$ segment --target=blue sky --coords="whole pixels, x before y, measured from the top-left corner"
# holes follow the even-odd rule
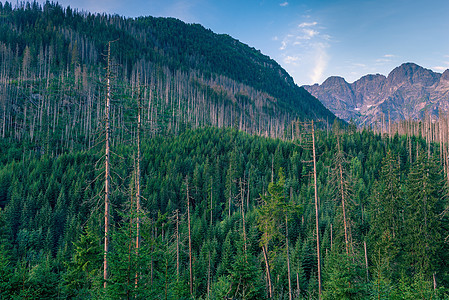
[[[138,0],[58,0],[61,5],[93,12],[103,12],[130,17],[145,16],[149,15],[154,16],[174,17],[189,23],[199,23],[217,33],[225,33],[257,49],[274,59],[292,75],[298,85],[320,83],[330,76],[335,75],[344,77],[348,82],[352,82],[364,75],[378,73],[386,75],[395,67],[405,62],[413,62],[440,73],[449,68],[449,1],[444,0],[320,0]]]

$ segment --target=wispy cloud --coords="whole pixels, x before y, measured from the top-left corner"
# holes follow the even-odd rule
[[[313,83],[320,82],[323,78],[325,72],[330,58],[328,51],[330,46],[329,42],[331,38],[328,34],[323,33],[324,29],[317,21],[306,21],[298,24],[291,28],[289,32],[279,39],[280,43],[281,58],[284,65],[287,70],[294,78],[296,74],[301,78],[308,77],[310,82],[298,82],[298,84]]]
[[[435,66],[433,67],[432,68],[432,69],[439,72],[443,72],[447,69],[448,69],[447,67],[439,66]]]
[[[284,3],[280,3],[281,8],[282,7],[285,7],[289,5],[289,3],[287,2],[282,2]]]
[[[432,67],[432,68],[434,71],[443,72],[447,70],[448,68],[449,70],[449,61],[440,62],[443,64],[441,65]],[[449,57],[449,56],[445,56],[445,57]]]
[[[391,62],[396,56],[397,55],[391,54],[386,54],[381,57],[375,60],[376,62],[377,63],[381,63],[379,64]]]
[[[311,78],[313,82],[318,82],[322,80],[323,74],[327,66],[329,59],[329,57],[326,50],[327,50],[328,46],[327,45],[322,43],[318,43],[315,48],[316,50],[315,60],[315,64],[311,74],[310,77]]]
[[[319,23],[315,22],[305,22],[300,24],[297,26],[300,28],[302,28],[315,26]]]
[[[298,62],[300,58],[297,56],[286,56],[283,61],[287,64],[294,64]]]

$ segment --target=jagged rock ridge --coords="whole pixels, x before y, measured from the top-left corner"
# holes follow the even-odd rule
[[[320,85],[316,84],[303,87],[318,99],[338,117],[348,121],[352,120],[358,125],[370,125],[384,117],[393,121],[422,118],[426,111],[433,116],[438,116],[439,110],[449,111],[449,69],[441,74],[412,63],[405,63],[390,72],[387,77],[379,74],[364,76],[353,83],[346,82],[344,78],[333,76],[328,78]]]

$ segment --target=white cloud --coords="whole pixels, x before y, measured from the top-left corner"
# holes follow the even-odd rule
[[[283,61],[287,64],[296,64],[299,60],[300,58],[297,56],[286,56]]]
[[[282,2],[284,3],[280,3],[281,8],[282,7],[285,7],[289,5],[289,3],[287,2]]]
[[[280,60],[287,70],[295,79],[299,85],[306,84],[316,83],[322,80],[328,65],[329,59],[328,51],[330,46],[331,37],[327,34],[321,31],[325,30],[318,22],[309,20],[299,24],[291,28],[289,32],[279,39],[280,45]]]
[[[437,66],[432,67],[432,68],[434,71],[443,72],[447,70],[448,68],[449,70],[449,62],[447,61],[442,62],[443,65]]]
[[[278,49],[282,51],[286,49],[287,47],[287,41],[285,40],[284,39],[281,43],[281,47]]]
[[[315,22],[305,22],[300,24],[297,26],[300,28],[302,28],[315,26],[319,23]]]
[[[322,43],[318,43],[315,47],[316,53],[315,58],[315,62],[314,67],[310,76],[311,80],[314,82],[320,82],[323,78],[322,79],[325,70],[327,66],[329,59],[329,57],[326,50],[328,47],[327,45]]]
[[[439,66],[435,66],[433,67],[432,68],[432,69],[439,72],[443,72],[447,69],[448,69],[447,67]]]
[[[384,55],[380,58],[376,59],[377,64],[378,63],[382,63],[380,64],[385,63],[392,62],[392,59],[396,57],[396,55],[390,54],[386,54]]]
[[[310,39],[319,34],[319,32],[312,29],[303,29],[303,32],[306,34],[302,37],[305,39]]]

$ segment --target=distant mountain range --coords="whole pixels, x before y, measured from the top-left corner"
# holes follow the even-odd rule
[[[369,125],[379,120],[384,116],[387,121],[390,115],[392,122],[407,119],[418,119],[423,117],[426,111],[434,116],[438,116],[438,110],[449,111],[449,69],[442,73],[437,73],[413,63],[405,63],[390,72],[387,77],[379,74],[364,76],[353,83],[346,82],[344,78],[335,76],[330,77],[320,84],[302,86],[317,98],[338,117],[348,121],[352,120],[358,125]]]

